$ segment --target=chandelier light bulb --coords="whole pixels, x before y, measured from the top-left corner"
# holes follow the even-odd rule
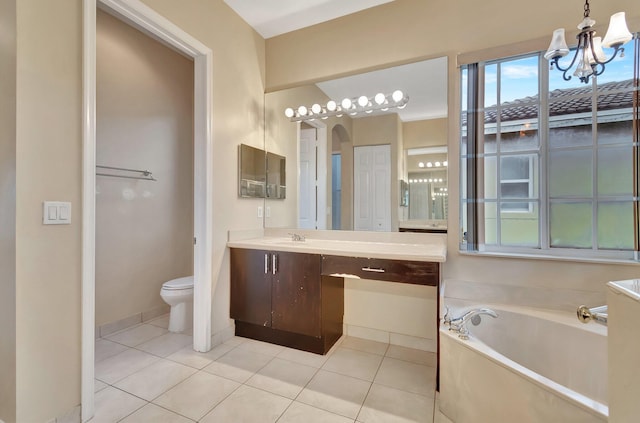
[[[353,103],[352,103],[351,99],[347,98],[346,98],[342,100],[341,104],[342,108],[347,110],[351,108]]]
[[[304,106],[299,106],[298,110],[298,114],[301,116],[306,116],[308,112],[308,109]]]
[[[383,105],[386,99],[385,95],[382,93],[377,93],[374,98],[374,102],[378,105]]]
[[[328,111],[332,112],[337,110],[337,103],[333,100],[329,100],[331,101],[328,101],[326,106]]]
[[[609,26],[607,32],[603,41],[602,44],[606,48],[620,46],[626,43],[632,39],[632,35],[629,31],[626,23],[625,12],[618,12],[611,16]]]
[[[393,92],[392,97],[393,101],[397,102],[401,101],[404,97],[404,93],[400,90],[397,90]]]
[[[366,107],[369,103],[369,99],[365,96],[363,95],[358,98],[358,105],[362,107]]]
[[[311,109],[313,113],[318,114],[322,111],[322,107],[318,104],[316,103],[317,104],[313,104]]]
[[[293,109],[289,107],[290,108],[286,108],[284,113],[287,118],[291,118],[293,117],[295,113]]]

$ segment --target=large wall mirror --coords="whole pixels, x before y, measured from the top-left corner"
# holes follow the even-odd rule
[[[265,96],[265,150],[286,157],[287,191],[285,200],[265,200],[265,227],[389,231],[402,230],[436,232],[446,231],[447,202],[447,58],[443,57],[269,93]],[[345,97],[357,102],[360,96],[369,97],[372,112],[335,113],[301,121],[294,121],[285,115],[285,109],[290,108],[296,111],[301,105],[310,110],[315,103],[328,112],[327,102],[334,99],[339,105]],[[388,107],[373,102],[376,94],[383,93],[388,99],[398,89],[409,99],[402,108]]]

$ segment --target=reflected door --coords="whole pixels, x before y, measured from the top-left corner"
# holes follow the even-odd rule
[[[380,231],[391,231],[391,154],[390,145],[379,145],[375,146],[354,147],[354,230]]]
[[[316,229],[317,213],[317,189],[316,185],[317,139],[317,130],[314,128],[304,129],[300,129],[299,185],[299,194],[298,201],[299,203],[298,228],[305,229]]]

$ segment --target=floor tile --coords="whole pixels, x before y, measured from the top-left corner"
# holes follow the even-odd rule
[[[340,347],[331,355],[321,369],[369,381],[373,381],[377,371],[383,358],[382,356],[361,351]]]
[[[294,400],[317,371],[317,369],[277,358],[275,358],[248,380],[246,384],[263,390],[289,398]]]
[[[312,367],[318,368],[322,367],[329,357],[329,354],[325,355],[317,354],[309,352],[294,349],[290,348],[286,348],[276,357],[300,364]]]
[[[242,383],[246,382],[249,378],[274,358],[274,357],[239,348],[235,348],[212,363],[203,369],[204,371]]]
[[[99,380],[95,379],[94,382],[94,392],[98,392],[108,386],[110,386]]]
[[[319,371],[295,400],[336,414],[355,419],[359,412],[371,384],[366,381],[322,370]]]
[[[149,403],[124,419],[120,423],[192,423],[193,421],[156,405]]]
[[[229,345],[236,347],[249,340],[249,339],[241,337],[235,336],[224,342],[224,344]]]
[[[196,372],[193,368],[167,360],[159,360],[153,364],[123,379],[113,386],[146,400],[151,401],[171,388],[184,380]]]
[[[375,383],[402,390],[423,395],[429,396],[433,398],[435,390],[435,380],[436,372],[435,368],[421,365],[391,358],[385,357],[375,378]]]
[[[437,367],[437,355],[436,353],[395,345],[390,345],[385,355],[388,357],[433,367]]]
[[[241,385],[238,383],[221,377],[203,372],[198,372],[192,376],[168,391],[153,401],[156,404],[194,420],[199,420],[215,406]]]
[[[167,330],[159,327],[147,324],[143,324],[121,331],[107,337],[107,339],[118,343],[132,347],[143,343],[166,333],[167,333]]]
[[[161,357],[165,357],[185,347],[185,346],[193,344],[193,337],[187,335],[176,333],[165,333],[165,334],[138,345],[136,348]]]
[[[278,421],[278,423],[298,423],[302,422],[307,423],[353,423],[353,419],[352,419],[325,411],[296,401],[294,401]]]
[[[150,365],[159,360],[159,358],[150,354],[134,349],[128,349],[128,350],[99,362],[95,366],[95,378],[100,380],[108,384],[112,384]]]
[[[95,343],[95,363],[120,353],[128,349],[130,347],[114,342],[110,341],[106,339],[98,339]]]
[[[145,323],[166,329],[168,329],[169,323],[169,314],[166,314],[146,322]]]
[[[380,385],[374,383],[369,392],[357,420],[364,423],[431,423],[433,418],[433,398],[411,393]]]
[[[167,359],[192,367],[199,369],[202,369],[236,347],[225,344],[221,344],[204,353],[201,353],[193,350],[193,346],[189,345],[178,351],[168,356]]]
[[[384,355],[389,345],[385,343],[354,337],[346,337],[341,344],[341,347],[357,350],[379,355]]]
[[[146,404],[146,401],[112,387],[108,387],[95,394],[95,416],[91,419],[91,423],[111,423],[116,422],[125,417]]]
[[[238,346],[238,348],[245,349],[254,352],[275,357],[285,349],[285,347],[278,345],[255,340],[247,340],[247,341]]]
[[[199,422],[204,423],[271,423],[276,421],[290,404],[291,400],[257,389],[247,386],[242,386],[234,392],[217,406]]]

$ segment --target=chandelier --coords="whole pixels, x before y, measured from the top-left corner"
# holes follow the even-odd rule
[[[318,119],[326,119],[333,116],[340,117],[347,115],[354,116],[360,113],[364,113],[369,114],[377,110],[386,111],[392,108],[404,108],[408,102],[409,97],[400,90],[396,90],[392,93],[387,95],[379,93],[372,97],[368,97],[364,95],[352,98],[345,98],[339,103],[334,100],[330,100],[323,106],[317,103],[309,107],[302,105],[295,109],[290,107],[285,109],[285,115],[293,122],[308,121]]]
[[[620,53],[620,57],[624,57],[624,50],[621,46],[631,40],[632,36],[627,27],[624,11],[612,14],[607,32],[604,39],[595,36],[596,32],[592,28],[596,22],[590,18],[589,0],[585,0],[583,20],[577,27],[580,31],[577,37],[578,42],[572,62],[565,68],[560,66],[559,59],[570,53],[566,42],[564,28],[556,29],[553,33],[551,42],[548,50],[544,56],[550,63],[551,70],[554,66],[563,73],[563,79],[568,82],[572,76],[567,74],[577,61],[577,67],[572,75],[579,78],[581,82],[588,83],[591,76],[601,75],[605,69],[605,65],[609,63]],[[602,47],[614,49],[613,55],[607,59]]]

